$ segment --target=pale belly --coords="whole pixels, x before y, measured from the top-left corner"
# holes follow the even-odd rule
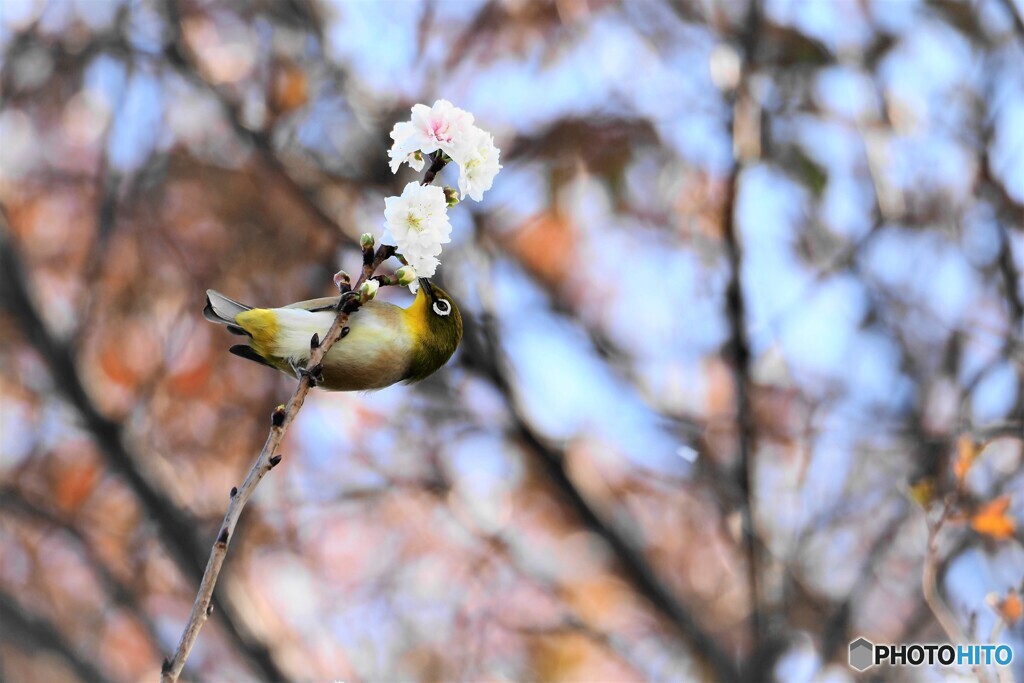
[[[324,360],[322,389],[342,391],[355,391],[382,388],[403,380],[408,370],[411,348],[411,340],[401,317],[401,309],[383,302],[365,306],[350,317],[348,334],[333,345]],[[304,366],[310,357],[310,339],[315,332],[323,339],[335,317],[332,312],[312,312],[294,309],[276,309],[281,329],[272,352],[274,364],[283,371],[292,372],[290,362]]]

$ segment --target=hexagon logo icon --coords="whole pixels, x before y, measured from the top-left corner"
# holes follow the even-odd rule
[[[849,648],[849,663],[851,667],[862,672],[873,665],[873,653],[874,645],[866,639],[862,637],[850,643]]]

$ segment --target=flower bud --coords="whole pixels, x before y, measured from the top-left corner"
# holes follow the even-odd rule
[[[415,269],[411,266],[407,265],[399,268],[396,272],[396,276],[400,285],[403,286],[407,286],[413,283],[418,278]]]
[[[338,271],[334,276],[334,283],[342,294],[351,290],[351,279],[348,273],[344,271]]]
[[[455,189],[447,186],[446,185],[443,189],[446,202],[448,208],[455,207],[459,202],[458,194]]]
[[[379,284],[377,280],[370,279],[364,282],[360,289],[360,293],[362,301],[368,301],[374,298],[379,288]]]
[[[362,249],[373,249],[375,240],[371,233],[363,233],[360,237],[360,245]]]

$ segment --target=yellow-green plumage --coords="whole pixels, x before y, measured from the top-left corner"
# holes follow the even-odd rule
[[[352,391],[382,388],[401,381],[415,382],[424,379],[445,364],[457,348],[462,336],[462,320],[457,307],[444,290],[423,281],[415,300],[408,308],[374,300],[366,303],[348,319],[349,333],[330,349],[323,362],[323,381],[317,385],[329,390]],[[289,373],[293,366],[304,367],[310,356],[310,340],[315,332],[322,340],[335,317],[336,297],[299,302],[282,308],[249,308],[210,290],[207,299],[206,317],[212,321],[228,325],[231,331],[249,336],[249,346],[233,347],[232,352]]]

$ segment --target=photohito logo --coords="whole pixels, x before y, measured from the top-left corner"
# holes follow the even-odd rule
[[[849,644],[849,665],[858,671],[863,671],[873,666],[881,664],[919,666],[923,665],[962,666],[989,665],[1007,666],[1013,661],[1013,649],[1006,645],[987,645],[915,644],[902,645],[882,644],[876,645],[861,636]]]
[[[863,671],[873,665],[873,644],[862,637],[850,643],[849,650],[849,665],[859,671]]]

